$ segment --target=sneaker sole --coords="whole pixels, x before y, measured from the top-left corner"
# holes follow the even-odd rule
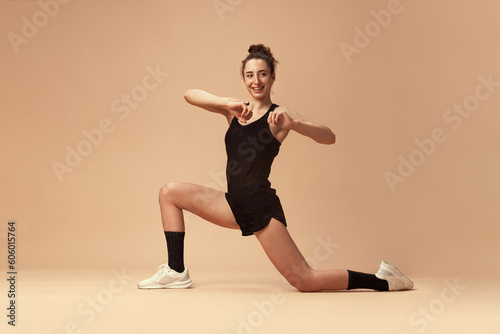
[[[381,269],[390,273],[394,276],[396,276],[403,280],[405,284],[405,286],[409,286],[409,288],[405,288],[405,290],[409,290],[413,289],[413,282],[400,272],[397,268],[392,265],[385,262],[383,262],[380,267]],[[384,279],[381,277],[377,277],[382,279]]]
[[[174,282],[166,284],[156,284],[144,286],[136,285],[140,289],[182,289],[191,287],[193,283],[190,279],[189,281],[181,282]]]

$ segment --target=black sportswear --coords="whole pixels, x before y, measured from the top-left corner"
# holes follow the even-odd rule
[[[267,120],[270,112],[275,110],[278,105],[272,104],[268,111],[263,116],[249,124],[243,126],[234,116],[225,136],[225,142],[227,157],[226,173],[228,190],[225,196],[237,222],[241,229],[243,236],[251,235],[267,226],[273,217],[286,226],[286,219],[279,199],[268,178],[270,174],[272,162],[277,155],[281,144],[272,134]]]

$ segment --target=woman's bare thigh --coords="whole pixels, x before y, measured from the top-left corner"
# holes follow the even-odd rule
[[[237,224],[233,214],[225,197],[225,193],[221,191],[199,185],[190,183],[172,182],[162,187],[160,195],[160,205],[162,201],[162,192],[164,199],[172,202],[177,208],[186,210],[210,222],[223,227],[235,229],[239,229],[239,225]]]

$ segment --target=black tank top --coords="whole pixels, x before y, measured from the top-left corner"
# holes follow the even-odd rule
[[[281,143],[275,138],[270,130],[267,119],[270,112],[275,110],[278,105],[272,104],[268,111],[261,117],[252,123],[245,125],[241,125],[236,117],[233,118],[225,136],[225,142],[227,157],[226,173],[228,186],[228,191],[227,195],[230,201],[242,209],[254,212],[268,212],[274,210],[279,203],[275,190],[271,188],[271,184],[268,179],[270,174],[272,164],[274,159],[278,154]]]

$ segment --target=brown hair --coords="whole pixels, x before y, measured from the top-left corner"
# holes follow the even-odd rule
[[[242,65],[241,70],[242,76],[244,76],[244,69],[246,64],[248,60],[253,59],[263,59],[267,64],[269,68],[272,76],[275,72],[275,69],[278,62],[273,56],[272,52],[271,52],[270,48],[262,44],[254,44],[249,47],[248,51],[249,53],[247,57],[242,61]]]

